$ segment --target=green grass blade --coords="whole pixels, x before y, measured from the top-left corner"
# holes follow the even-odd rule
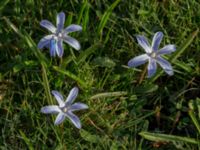
[[[198,121],[194,114],[195,113],[191,110],[189,110],[189,115],[197,129],[200,135],[200,126]]]
[[[90,7],[89,3],[87,3],[84,15],[83,24],[82,22],[83,32],[85,32],[87,28],[87,27],[89,24],[89,19]]]
[[[193,122],[197,129],[200,135],[200,125],[195,115],[195,108],[196,106],[198,110],[198,99],[195,100],[192,100],[188,103],[189,107],[189,112],[188,113]]]
[[[81,20],[83,16],[84,10],[85,10],[88,3],[87,0],[85,0],[82,5],[78,18],[77,24],[80,24],[81,22]]]
[[[49,83],[46,70],[45,65],[42,64],[42,72],[43,84],[47,98],[49,104],[53,104],[53,102],[50,90]]]
[[[156,133],[144,132],[140,132],[139,135],[148,140],[152,141],[156,141],[156,142],[160,141],[169,142],[184,142],[194,144],[198,144],[200,143],[196,140],[192,138],[185,137],[172,135],[162,134]]]
[[[118,4],[121,0],[116,0],[106,11],[103,15],[101,19],[101,21],[98,27],[98,30],[97,32],[100,36],[106,24],[107,23],[110,16],[113,10]]]
[[[10,28],[14,30],[14,32],[18,34],[22,39],[23,37],[23,35],[17,27],[6,17],[3,17],[4,21],[5,20],[8,25],[9,27],[10,25]]]
[[[78,82],[82,87],[87,88],[87,86],[85,82],[81,79],[69,71],[62,69],[56,66],[53,66],[53,69],[56,70],[56,71],[68,76],[69,77],[74,80]]]
[[[15,33],[17,33],[20,37],[21,38],[26,42],[28,46],[32,51],[40,63],[44,63],[46,65],[48,64],[48,60],[45,57],[41,52],[42,51],[39,51],[35,43],[27,32],[25,30],[23,33],[11,22],[10,21],[8,18],[4,17],[4,19],[6,22],[11,28],[12,29],[13,29]]]
[[[181,56],[181,55],[193,41],[196,36],[198,35],[199,29],[198,29],[192,33],[187,39],[184,43],[179,50],[175,51],[171,58],[170,59],[173,64],[177,59],[177,58]]]
[[[73,15],[71,13],[67,16],[66,23],[68,25],[70,25],[72,22]]]
[[[100,93],[95,95],[90,98],[91,99],[105,98],[110,97],[118,97],[122,96],[127,95],[127,92],[123,91],[118,91],[120,92],[112,92]]]
[[[131,127],[145,120],[146,118],[151,116],[155,114],[156,113],[156,109],[155,111],[153,111],[141,117],[136,119],[137,120],[131,120],[126,123],[126,126],[120,127],[124,129],[127,128]]]
[[[199,31],[199,29],[198,29],[192,33],[186,40],[183,44],[180,49],[176,50],[176,52],[174,52],[174,54],[170,57],[169,61],[172,63],[176,63],[174,62],[176,61],[178,57],[180,57],[182,53],[186,50],[187,50],[187,47],[192,43],[194,39],[197,35]],[[164,72],[163,70],[159,70],[157,74],[152,78],[151,78],[150,82],[154,82],[159,76],[160,78],[160,75]]]
[[[97,43],[91,46],[87,49],[83,51],[81,51],[81,52],[78,58],[77,57],[78,63],[79,65],[80,63],[85,61],[85,60],[90,54],[95,52],[96,49],[97,51],[97,49],[100,45],[100,43]]]
[[[24,39],[28,45],[29,47],[32,51],[40,63],[46,66],[48,66],[49,61],[47,59],[41,52],[40,49],[39,51],[35,43],[27,32],[25,32],[24,35]]]
[[[80,129],[80,134],[83,139],[89,142],[94,143],[98,143],[100,141],[100,137],[96,136],[98,135],[93,135],[87,131],[82,129],[81,131]]]
[[[0,3],[0,11],[4,9],[4,8],[8,3],[10,0],[2,0]]]
[[[27,145],[29,150],[34,150],[34,149],[30,141],[26,136],[24,132],[21,130],[19,130],[20,134],[22,138],[25,142]]]

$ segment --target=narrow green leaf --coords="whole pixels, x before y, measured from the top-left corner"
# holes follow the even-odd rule
[[[156,133],[144,132],[140,132],[139,135],[148,140],[152,141],[156,141],[156,142],[160,141],[169,142],[184,142],[194,144],[198,144],[200,143],[196,140],[192,138],[185,137],[172,135],[162,134]]]
[[[84,15],[82,26],[83,28],[83,32],[85,32],[89,23],[89,17],[90,7],[89,3],[87,3]]]
[[[67,18],[66,20],[66,24],[69,25],[73,22],[72,21],[73,15],[70,13]]]
[[[42,73],[43,83],[45,91],[47,98],[49,104],[53,104],[52,96],[51,95],[49,83],[46,71],[45,65],[42,64]]]
[[[80,132],[81,137],[85,140],[92,143],[98,143],[100,141],[100,137],[96,135],[92,135],[92,134],[85,130],[81,129]]]
[[[190,117],[191,118],[199,133],[200,135],[200,126],[198,121],[196,117],[195,116],[194,112],[192,110],[188,110],[190,111],[188,112]]]
[[[176,60],[176,62],[174,62],[175,65],[181,68],[185,71],[189,73],[193,72],[193,69],[185,63],[180,61]]]
[[[199,29],[198,29],[192,33],[187,39],[184,43],[179,50],[175,51],[171,58],[170,59],[173,64],[177,59],[177,58],[181,56],[181,55],[193,41],[196,36],[198,35]]]
[[[85,82],[81,79],[69,71],[62,69],[56,66],[53,66],[53,69],[56,70],[56,71],[68,76],[69,77],[76,81],[83,87],[87,88],[87,86]]]
[[[19,30],[7,17],[3,17],[3,18],[6,22],[8,25],[9,27],[10,25],[11,29],[13,29],[15,33],[17,33],[22,39],[23,37],[23,35]]]
[[[158,85],[152,84],[145,84],[147,85],[143,85],[135,88],[135,91],[138,93],[150,93],[154,92],[158,90]]]
[[[126,126],[120,127],[124,129],[127,128],[131,127],[139,123],[143,122],[146,118],[151,116],[155,114],[157,111],[155,111],[157,110],[153,111],[137,119],[128,121],[126,124]]]
[[[101,21],[98,27],[98,32],[97,30],[98,34],[101,34],[106,24],[107,23],[110,16],[113,10],[118,4],[121,0],[116,0],[106,11],[103,15],[101,19]]]
[[[41,52],[42,51],[39,51],[35,43],[30,36],[26,31],[23,31],[23,33],[11,22],[10,21],[8,18],[4,17],[4,19],[6,22],[11,28],[12,29],[13,29],[15,33],[17,33],[20,37],[21,38],[24,40],[32,51],[33,53],[36,57],[40,63],[44,63],[46,66],[48,63],[48,61]]]
[[[10,0],[1,0],[0,5],[0,12],[3,8],[4,10],[4,8],[8,3]]]
[[[28,45],[29,47],[32,51],[40,63],[46,66],[48,66],[49,61],[47,59],[41,52],[40,49],[39,51],[35,43],[27,32],[25,32],[24,35],[24,39]]]
[[[80,24],[84,11],[85,10],[88,3],[87,0],[84,0],[84,1],[81,8],[78,18],[77,24]]]
[[[34,150],[33,146],[30,141],[26,136],[24,132],[21,130],[19,130],[20,134],[22,138],[25,142],[27,145],[29,150]]]
[[[98,57],[93,60],[94,65],[96,65],[102,67],[112,68],[115,67],[116,63],[111,59],[107,57]]]
[[[97,49],[100,45],[100,43],[97,43],[91,46],[87,49],[83,51],[81,51],[81,52],[78,58],[77,57],[78,63],[79,65],[82,61],[83,63],[87,57],[96,50],[97,50]]]
[[[127,95],[127,92],[123,91],[118,91],[120,92],[112,92],[100,93],[95,95],[90,98],[91,99],[105,98],[110,97],[118,97],[122,96]]]
[[[194,100],[190,100],[188,104],[189,108],[190,109],[188,113],[189,113],[189,115],[197,129],[200,135],[200,125],[197,118],[196,118],[195,114],[195,110],[198,109],[199,105],[198,103],[198,99]]]
[[[143,130],[146,131],[148,130],[149,125],[149,121],[147,120],[145,120],[143,126]],[[142,150],[142,146],[143,144],[144,138],[141,138],[138,148],[138,150]]]

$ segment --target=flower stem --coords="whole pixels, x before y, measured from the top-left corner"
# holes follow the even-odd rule
[[[138,82],[139,86],[141,84],[147,71],[147,66],[149,65],[146,65],[142,73],[141,74],[140,78]]]

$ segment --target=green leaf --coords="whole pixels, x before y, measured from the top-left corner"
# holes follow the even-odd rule
[[[6,6],[10,0],[1,0],[0,5],[0,11],[4,9],[5,5]]]
[[[198,29],[192,33],[187,39],[181,47],[181,48],[175,51],[173,55],[172,55],[170,59],[172,64],[173,63],[177,60],[177,58],[181,56],[181,55],[193,41],[196,36],[198,35],[199,29]]]
[[[10,21],[8,18],[4,17],[4,19],[6,22],[14,31],[15,32],[24,40],[32,51],[33,53],[41,64],[44,63],[42,64],[46,65],[48,64],[48,60],[46,58],[41,52],[42,51],[39,51],[35,43],[30,36],[26,31],[23,31],[23,33],[11,22]]]
[[[153,141],[160,142],[158,141],[169,142],[184,142],[194,144],[200,144],[200,142],[199,142],[196,140],[192,138],[185,137],[172,135],[162,134],[156,133],[144,132],[140,132],[139,135],[148,140]]]
[[[158,90],[158,85],[152,84],[146,84],[135,88],[135,91],[139,93],[150,93],[154,92]]]
[[[87,88],[87,86],[85,82],[77,76],[72,73],[71,72],[60,68],[56,66],[53,66],[53,69],[56,70],[56,71],[68,76],[69,77],[78,82],[82,87]]]
[[[80,132],[81,137],[85,140],[92,143],[98,143],[100,141],[100,137],[96,135],[92,135],[92,134],[85,130],[81,129]]]
[[[118,97],[122,96],[127,95],[127,92],[123,91],[118,91],[120,92],[112,92],[100,93],[95,95],[90,98],[91,99],[105,98],[110,97]]]
[[[190,109],[188,113],[189,113],[189,115],[197,129],[200,135],[200,122],[199,124],[198,120],[195,115],[195,110],[198,109],[199,109],[200,105],[200,100],[199,102],[197,98],[196,100],[190,100],[188,104]]]
[[[27,145],[29,150],[34,150],[33,145],[31,143],[30,139],[28,139],[24,132],[21,130],[19,130],[21,137],[25,142]]]
[[[193,72],[193,69],[189,66],[187,66],[189,65],[185,63],[177,60],[176,61],[174,64],[179,67],[183,69],[185,71],[189,73]]]
[[[116,0],[106,11],[103,15],[101,19],[101,21],[98,27],[98,29],[97,33],[100,34],[101,34],[106,24],[107,23],[110,16],[113,10],[118,4],[121,0]]]
[[[79,65],[80,63],[85,61],[85,60],[90,54],[95,52],[96,49],[97,51],[97,49],[100,45],[100,43],[97,43],[91,46],[87,49],[83,51],[81,51],[81,52],[78,58],[77,57],[78,63]]]
[[[89,22],[89,17],[90,3],[89,5],[88,0],[84,0],[84,1],[81,8],[78,18],[77,24],[81,24],[81,20],[82,20],[82,24],[83,32],[86,31],[87,26]]]
[[[116,63],[111,59],[107,57],[96,57],[98,58],[94,59],[93,64],[94,62],[94,66],[95,65],[102,67],[112,68],[115,67]]]
[[[46,67],[42,64],[42,72],[43,84],[47,98],[49,104],[53,104],[52,96],[51,95],[49,83],[47,75]]]
[[[123,129],[131,127],[139,123],[144,122],[146,118],[151,116],[155,114],[157,111],[157,110],[153,111],[152,111],[145,115],[139,118],[130,120],[125,124],[127,125],[119,128],[123,128]]]
[[[84,15],[83,24],[82,22],[83,32],[85,32],[89,23],[89,19],[90,7],[89,3],[87,3],[86,8]]]
[[[84,10],[85,10],[88,3],[87,0],[85,0],[83,3],[81,8],[80,11],[78,18],[77,24],[80,24],[83,14]]]

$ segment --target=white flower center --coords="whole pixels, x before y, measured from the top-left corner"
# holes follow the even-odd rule
[[[58,37],[62,38],[60,37],[62,37],[62,33],[58,33]]]
[[[66,106],[63,110],[63,111],[65,114],[68,110]]]
[[[155,52],[151,52],[153,53],[150,53],[150,57],[155,58],[156,58],[157,54]]]

